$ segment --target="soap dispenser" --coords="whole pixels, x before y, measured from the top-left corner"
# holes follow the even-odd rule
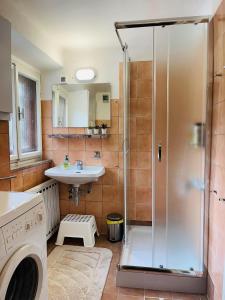
[[[69,156],[67,155],[65,155],[64,162],[64,167],[65,169],[69,168],[70,164],[69,160]]]

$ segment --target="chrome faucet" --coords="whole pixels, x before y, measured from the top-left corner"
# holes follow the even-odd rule
[[[78,170],[83,170],[83,161],[81,160],[77,160],[76,162],[76,166]]]

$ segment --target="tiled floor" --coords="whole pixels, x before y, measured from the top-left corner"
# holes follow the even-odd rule
[[[113,252],[113,256],[105,287],[103,293],[102,300],[165,300],[204,300],[208,299],[204,296],[185,294],[179,293],[163,292],[148,290],[140,289],[120,288],[116,287],[116,279],[117,265],[119,261],[120,254],[121,248],[121,243],[112,243],[108,242],[104,236],[100,236],[100,237],[96,239],[96,247],[104,247],[109,249]],[[65,244],[83,245],[82,240],[74,239],[65,239]],[[48,241],[48,254],[55,248],[54,242],[56,237],[54,236]]]

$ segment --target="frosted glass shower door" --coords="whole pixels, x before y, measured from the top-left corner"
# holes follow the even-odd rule
[[[204,127],[206,123],[206,101],[207,47],[207,24],[199,24],[197,25],[188,25],[172,26],[170,29],[169,46],[170,50],[169,55],[168,90],[168,149],[167,184],[168,221],[167,230],[167,246],[168,268],[203,271],[203,223],[204,201],[204,174],[205,156],[204,133]]]
[[[154,221],[154,266],[169,269],[203,271],[203,238],[204,194],[205,143],[204,134],[206,119],[207,39],[207,24],[184,24],[155,29],[156,60],[155,64],[156,84],[156,109],[159,105],[160,100],[166,110],[156,110],[155,124],[157,129],[157,121],[162,123],[161,130],[155,131],[155,179],[160,167],[165,181],[165,189],[162,195],[162,181],[155,180],[154,193],[154,204],[155,210]],[[160,63],[161,58],[167,57],[162,76],[159,79]],[[160,52],[157,47],[164,36],[164,56]],[[157,93],[160,86],[164,93],[161,98]]]

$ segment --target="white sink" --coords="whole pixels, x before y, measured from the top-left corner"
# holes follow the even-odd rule
[[[98,181],[99,177],[105,174],[105,168],[102,166],[85,166],[84,165],[83,170],[78,170],[76,166],[71,166],[67,169],[64,168],[64,166],[56,166],[45,171],[45,175],[58,181],[66,184],[70,184],[76,186],[74,187],[78,187],[82,184]]]

